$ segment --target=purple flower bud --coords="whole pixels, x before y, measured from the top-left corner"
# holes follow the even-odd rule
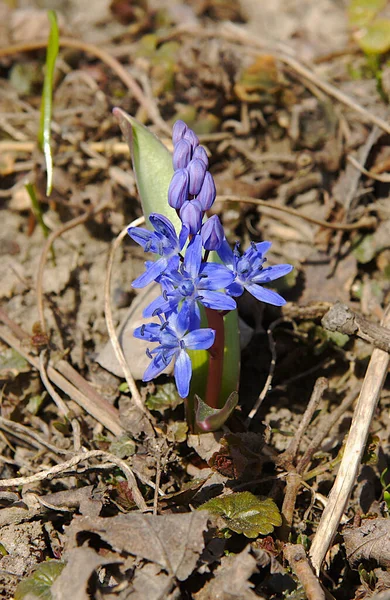
[[[194,152],[195,148],[199,145],[199,140],[195,133],[190,129],[189,130],[188,128],[183,137],[185,139],[191,144],[193,150]]]
[[[205,174],[203,183],[199,193],[198,194],[196,199],[200,202],[203,211],[209,210],[214,202],[216,195],[216,189],[213,177],[208,170]]]
[[[191,201],[185,201],[180,210],[180,218],[183,224],[188,230],[190,234],[196,234],[200,229],[202,224],[203,212],[199,202],[196,199]]]
[[[177,169],[174,173],[169,186],[168,193],[168,202],[171,207],[177,210],[181,208],[184,202],[188,200],[189,179],[189,175],[187,169]]]
[[[189,193],[192,195],[197,195],[200,191],[202,187],[204,181],[206,170],[206,166],[202,160],[198,159],[194,159],[189,162],[188,166],[188,170],[190,179],[189,188]]]
[[[203,247],[207,250],[218,250],[221,246],[224,239],[224,233],[222,225],[217,215],[213,215],[211,218],[206,221],[202,227],[201,232],[202,241]]]
[[[198,159],[202,160],[205,164],[207,169],[209,163],[207,154],[205,148],[202,146],[197,146],[194,151],[192,158],[194,159]]]
[[[184,135],[188,129],[187,125],[182,120],[178,120],[174,123],[173,127],[172,136],[172,141],[175,146],[181,138],[182,139]]]
[[[192,155],[192,147],[190,143],[184,139],[180,139],[174,148],[173,157],[173,166],[174,170],[175,170],[187,167],[191,159]]]

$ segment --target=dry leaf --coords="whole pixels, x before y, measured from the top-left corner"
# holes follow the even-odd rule
[[[179,580],[184,581],[193,571],[204,547],[203,532],[207,529],[208,513],[194,512],[183,514],[161,515],[156,516],[145,514],[122,514],[108,518],[80,518],[74,519],[68,530],[70,542],[73,546],[77,545],[77,537],[82,532],[90,532],[96,534],[116,551],[120,553],[124,552],[155,563],[164,569],[172,576],[176,576]]]
[[[390,519],[380,518],[370,520],[366,520],[361,527],[348,528],[344,528],[343,533],[344,541],[348,560],[351,566],[356,568],[362,561],[376,561],[378,565],[386,568],[390,568]]]

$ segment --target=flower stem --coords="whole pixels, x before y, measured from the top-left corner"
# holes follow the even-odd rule
[[[219,408],[219,398],[221,390],[223,371],[224,349],[224,322],[223,313],[209,308],[205,308],[206,315],[209,327],[215,330],[216,334],[214,343],[210,350],[209,366],[205,400],[206,404],[212,408]]]

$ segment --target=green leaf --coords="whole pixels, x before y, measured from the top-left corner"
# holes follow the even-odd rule
[[[210,513],[221,517],[226,525],[227,528],[237,533],[242,534],[249,538],[256,538],[259,534],[266,535],[272,532],[275,526],[281,526],[282,520],[280,513],[277,506],[271,498],[262,499],[247,491],[244,492],[234,493],[218,498],[210,500],[201,506],[198,510],[208,510]]]
[[[136,445],[133,439],[126,435],[123,435],[111,442],[109,449],[110,452],[119,458],[122,459],[132,456],[136,450]]]
[[[163,385],[156,386],[156,392],[148,397],[146,401],[146,405],[150,410],[154,410],[159,412],[163,414],[165,410],[170,409],[174,410],[177,406],[183,403],[183,399],[179,395],[177,391],[176,386],[172,383],[167,383]]]
[[[198,429],[205,432],[211,432],[220,429],[230,416],[238,402],[238,396],[237,392],[232,392],[229,396],[221,409],[214,409],[207,405],[199,396],[195,395],[195,417],[197,430]]]
[[[0,379],[7,379],[16,377],[20,373],[28,372],[30,369],[30,365],[15,349],[11,348],[6,348],[0,352]]]
[[[351,0],[348,10],[348,14],[349,20],[351,25],[357,27],[362,27],[368,24],[376,15],[376,14],[386,6],[387,0]]]
[[[173,421],[168,424],[167,431],[166,433],[168,441],[173,442],[181,443],[186,441],[187,437],[188,427],[187,423],[182,421]]]
[[[52,600],[51,587],[64,568],[65,563],[57,560],[50,560],[39,565],[32,575],[20,582],[17,587],[14,596],[15,600],[23,600],[26,596],[30,599],[35,598],[39,600]]]
[[[390,19],[377,19],[371,23],[356,35],[357,42],[363,51],[368,54],[384,54],[390,50]]]
[[[48,16],[50,23],[50,30],[46,58],[46,66],[41,104],[40,121],[40,128],[38,136],[39,145],[44,154],[45,158],[47,175],[46,193],[47,197],[51,194],[53,181],[53,163],[51,147],[51,130],[52,108],[52,95],[54,70],[59,48],[59,35],[56,14],[54,10],[48,10]]]
[[[129,146],[132,158],[134,172],[144,215],[148,226],[148,218],[151,213],[156,212],[169,218],[178,232],[180,230],[181,222],[175,211],[168,205],[168,189],[173,174],[172,157],[170,152],[152,132],[132,117],[119,108],[114,108],[113,113],[118,121],[124,137]]]
[[[28,192],[31,202],[32,211],[38,224],[39,224],[43,232],[45,238],[47,238],[50,232],[48,228],[43,219],[43,215],[41,207],[36,196],[35,188],[33,184],[29,183],[25,185],[27,193]]]

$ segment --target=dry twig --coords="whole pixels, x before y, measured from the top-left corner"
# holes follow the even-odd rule
[[[366,373],[354,414],[343,456],[337,476],[328,499],[328,503],[324,511],[310,550],[310,554],[313,566],[318,574],[326,554],[331,544],[355,482],[364,450],[369,430],[387,372],[390,358],[388,353],[375,347],[372,354]],[[382,324],[385,328],[390,326],[390,307],[387,308]]]
[[[355,335],[363,339],[378,348],[386,352],[390,352],[390,330],[381,326],[371,322],[360,314],[354,312],[346,305],[340,302],[336,302],[323,317],[321,322],[323,327],[328,330],[334,332],[336,331],[348,335]]]
[[[26,477],[21,477],[10,479],[0,479],[0,489],[15,487],[52,479],[52,478],[59,477],[66,471],[73,468],[83,461],[95,458],[104,458],[120,468],[125,475],[132,493],[135,502],[140,510],[144,512],[148,510],[147,506],[139,489],[132,470],[126,462],[111,454],[100,450],[93,450],[91,451],[83,452],[74,456],[66,462],[58,464],[50,468]]]
[[[281,205],[271,201],[267,201],[246,196],[225,195],[221,196],[217,196],[216,201],[226,202],[229,201],[247,203],[261,206],[267,209],[280,211],[300,218],[306,221],[328,229],[344,231],[352,231],[362,229],[374,229],[377,223],[375,217],[363,217],[354,223],[331,223],[317,219],[304,214],[292,208]]]
[[[325,600],[325,594],[320,583],[314,573],[307,557],[304,547],[299,544],[286,544],[283,552],[285,557],[296,574],[306,593],[308,600]]]

